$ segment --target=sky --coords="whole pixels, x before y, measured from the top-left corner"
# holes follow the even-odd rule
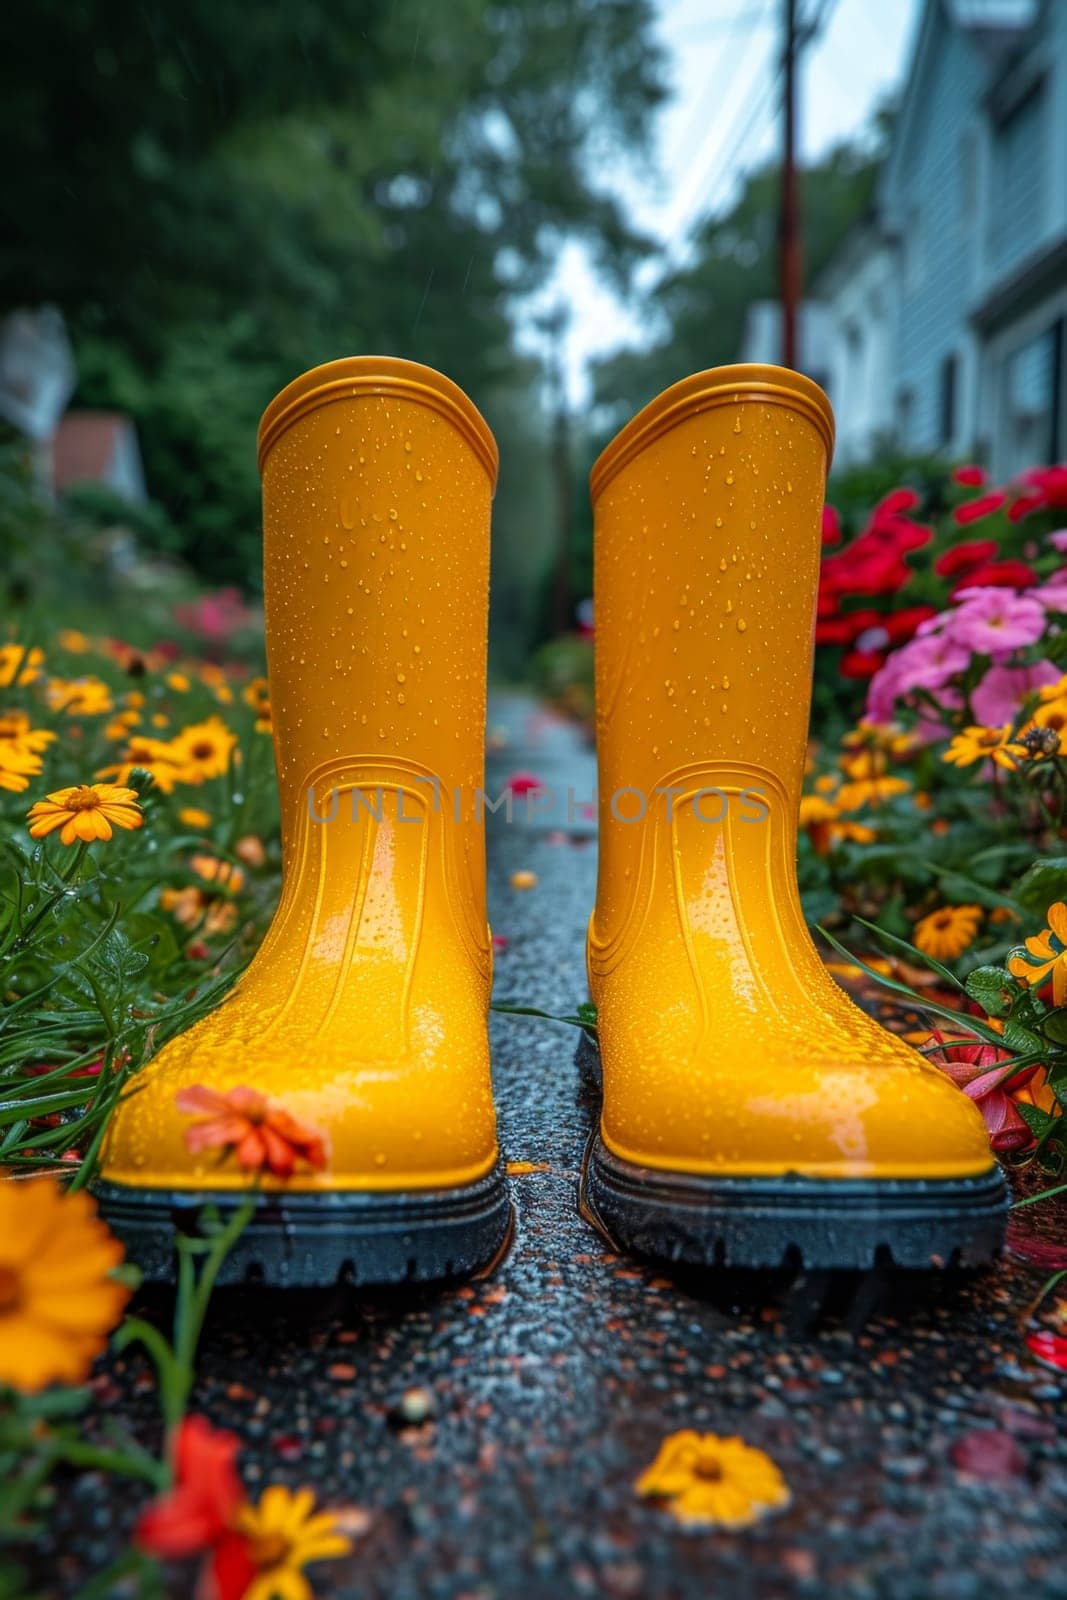
[[[770,156],[781,143],[775,81],[781,54],[781,0],[659,0],[657,31],[666,52],[667,77],[674,93],[659,114],[652,173],[623,175],[616,186],[637,223],[659,240],[670,257],[683,260],[693,222],[727,207],[745,170]],[[815,158],[835,142],[862,130],[875,107],[899,84],[907,66],[922,0],[797,0],[801,19],[822,18],[822,28],[803,52],[799,85],[799,156]],[[641,324],[599,279],[582,247],[573,244],[564,251],[555,277],[532,312],[564,299],[571,311],[566,367],[570,403],[579,408],[588,397],[588,361],[642,338]],[[536,350],[538,337],[530,318],[521,335],[523,343]]]

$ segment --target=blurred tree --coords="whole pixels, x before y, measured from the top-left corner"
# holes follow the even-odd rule
[[[597,180],[603,171],[644,147],[662,90],[650,0],[299,0],[274,7],[208,0],[39,0],[0,17],[0,47],[7,72],[0,121],[5,150],[0,309],[53,301],[68,317],[79,361],[81,403],[121,406],[138,420],[149,482],[177,525],[187,557],[209,577],[250,582],[258,566],[258,495],[253,442],[258,413],[279,385],[317,361],[358,350],[402,354],[442,368],[475,394],[504,395],[511,380],[509,307],[551,270],[564,238],[584,237],[604,270],[623,281],[646,247]],[[500,403],[501,422],[517,415],[515,405]]]

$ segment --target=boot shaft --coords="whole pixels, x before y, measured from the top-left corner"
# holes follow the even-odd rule
[[[382,762],[414,760],[450,792],[459,788],[467,800],[481,780],[484,737],[490,510],[498,455],[489,429],[471,402],[448,378],[414,363],[375,356],[336,361],[305,374],[280,393],[263,416],[258,439],[264,514],[264,582],[267,646],[283,826],[287,831],[321,768],[356,758]]]
[[[632,785],[649,794],[673,772],[709,758],[770,766],[791,789],[800,782],[806,743],[824,485],[833,434],[832,413],[817,385],[783,369],[740,366],[702,372],[664,392],[620,433],[594,466],[597,735],[602,792]]]

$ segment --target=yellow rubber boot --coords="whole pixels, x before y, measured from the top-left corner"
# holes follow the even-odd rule
[[[593,467],[600,849],[597,900],[587,939],[590,991],[597,1008],[604,1097],[602,1120],[586,1169],[586,1201],[613,1237],[639,1251],[689,1261],[759,1266],[801,1257],[812,1267],[864,1267],[887,1254],[907,1265],[985,1258],[1001,1244],[1006,1194],[975,1105],[918,1054],[857,1009],[827,975],[804,923],[796,880],[796,833],[808,728],[823,495],[834,430],[830,404],[816,384],[784,368],[737,366],[700,373],[667,390],[622,430]]]
[[[392,1281],[469,1272],[500,1248],[510,1215],[497,1149],[486,1034],[492,954],[485,905],[484,833],[475,813],[483,776],[490,507],[498,465],[495,441],[469,398],[440,373],[406,361],[364,356],[330,363],[295,379],[270,405],[260,425],[267,650],[283,837],[283,890],[275,919],[253,964],[220,1008],[166,1047],[138,1078],[111,1126],[100,1193],[103,1208],[148,1271],[167,1270],[173,1218],[249,1185],[241,1146],[211,1147],[213,1100],[188,1092],[200,1086],[224,1095],[249,1086],[312,1133],[288,1178],[266,1172],[264,1201],[230,1265],[231,1275],[256,1267],[276,1282]]]

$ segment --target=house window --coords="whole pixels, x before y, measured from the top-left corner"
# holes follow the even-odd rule
[[[939,443],[946,447],[950,446],[955,436],[956,426],[956,401],[958,370],[958,360],[954,352],[942,359],[939,371]]]
[[[1002,465],[1002,476],[1014,475],[1031,467],[1047,464],[1055,458],[1057,441],[1052,437],[1057,427],[1057,368],[1060,357],[1060,337],[1055,324],[1040,335],[1019,346],[1002,363],[1000,390],[1000,431],[998,460]]]

